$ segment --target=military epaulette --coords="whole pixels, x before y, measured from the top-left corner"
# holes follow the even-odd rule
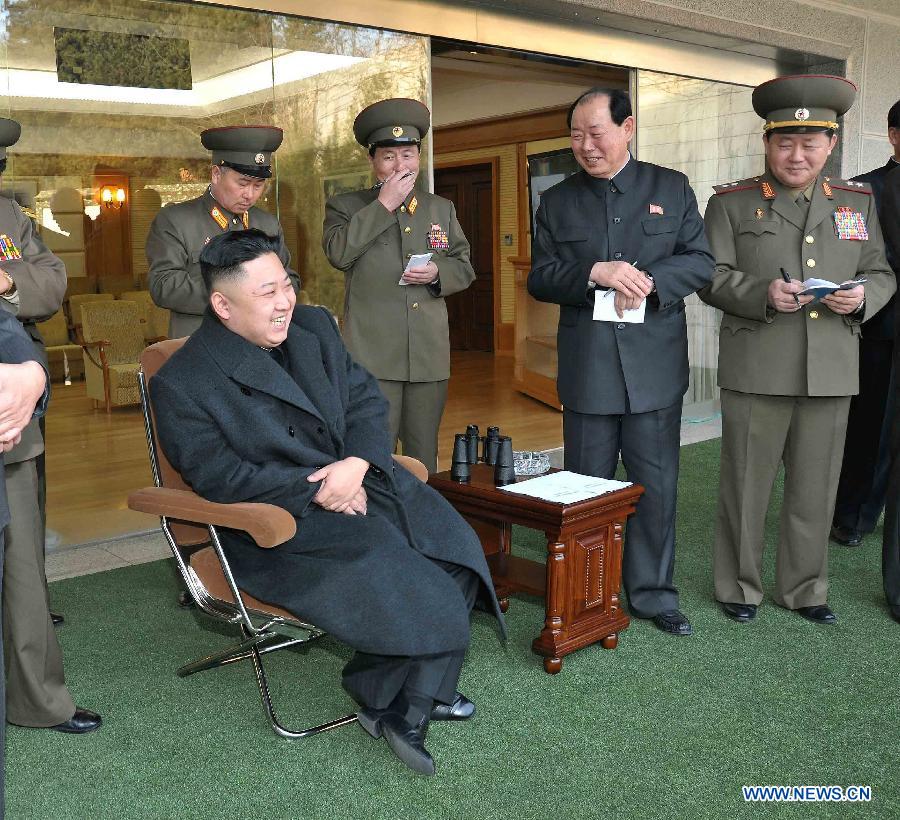
[[[714,191],[717,195],[756,188],[760,188],[761,182],[761,178],[757,177],[714,186]]]
[[[848,191],[861,194],[872,195],[872,191],[871,187],[868,183],[824,177],[825,182],[833,189]]]

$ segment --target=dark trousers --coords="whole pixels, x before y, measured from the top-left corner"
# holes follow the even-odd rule
[[[401,697],[405,702],[427,700],[450,704],[455,695],[464,657],[463,651],[415,657],[388,656],[356,652],[343,670],[342,683],[345,689],[358,704],[377,709],[385,709]],[[468,568],[433,559],[432,560],[456,580],[464,596],[470,613],[475,602],[480,586],[479,577]]]
[[[892,606],[900,606],[900,414],[895,414],[892,422],[890,440],[890,462],[884,524],[882,562],[884,591],[888,604]],[[900,399],[896,394],[900,385],[900,345],[898,345],[894,371],[892,392],[895,405]]]
[[[680,447],[681,400],[669,407],[650,412],[615,415],[582,414],[565,409],[563,421],[564,435],[564,463],[567,470],[605,478],[613,478],[620,453],[629,481],[643,485],[645,491],[626,527],[623,560],[623,581],[631,612],[638,617],[649,618],[661,612],[678,608],[678,593],[673,583],[675,536],[675,518]]]
[[[874,531],[885,504],[890,460],[890,435],[894,404],[892,370],[893,340],[867,339],[863,337],[860,342],[860,393],[851,399],[843,458],[833,520],[835,526],[867,533]]]

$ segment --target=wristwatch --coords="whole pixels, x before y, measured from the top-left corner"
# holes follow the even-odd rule
[[[8,281],[10,286],[4,293],[0,295],[5,298],[10,298],[14,296],[17,292],[17,286],[15,281],[11,275],[5,271],[1,271]]]

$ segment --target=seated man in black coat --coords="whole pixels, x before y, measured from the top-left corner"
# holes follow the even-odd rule
[[[384,735],[394,752],[415,771],[431,775],[435,765],[423,743],[429,720],[468,718],[475,707],[455,689],[469,638],[469,613],[478,598],[502,621],[480,542],[474,532],[440,495],[393,461],[387,423],[388,406],[372,376],[349,357],[331,315],[323,308],[296,305],[292,284],[279,258],[277,240],[257,230],[220,234],[207,245],[199,260],[211,303],[201,326],[150,382],[161,444],[166,456],[199,495],[216,502],[262,501],[284,507],[297,518],[297,535],[276,549],[261,550],[244,534],[228,530],[222,540],[241,586],[256,597],[279,606],[324,629],[357,651],[343,671],[343,686],[360,705],[359,722],[374,738]]]

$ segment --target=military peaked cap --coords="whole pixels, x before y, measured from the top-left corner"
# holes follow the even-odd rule
[[[6,118],[0,118],[0,161],[6,160],[6,149],[14,144],[19,140],[21,133],[21,126],[17,121]]]
[[[792,75],[777,78],[758,85],[752,93],[752,105],[757,114],[766,120],[764,128],[766,132],[775,130],[786,133],[810,133],[838,129],[837,119],[853,106],[858,88],[850,81],[842,77],[827,75]]]
[[[365,147],[370,148],[374,146],[394,146],[414,143],[419,144],[430,128],[430,113],[428,108],[417,100],[406,98],[392,98],[372,104],[359,113],[354,122],[353,130],[356,140]]]
[[[201,141],[204,147],[212,152],[212,161],[214,165],[230,167],[242,174],[259,178],[271,178],[271,154],[281,145],[283,138],[283,129],[271,126],[255,125],[223,127],[204,130],[201,134]]]

